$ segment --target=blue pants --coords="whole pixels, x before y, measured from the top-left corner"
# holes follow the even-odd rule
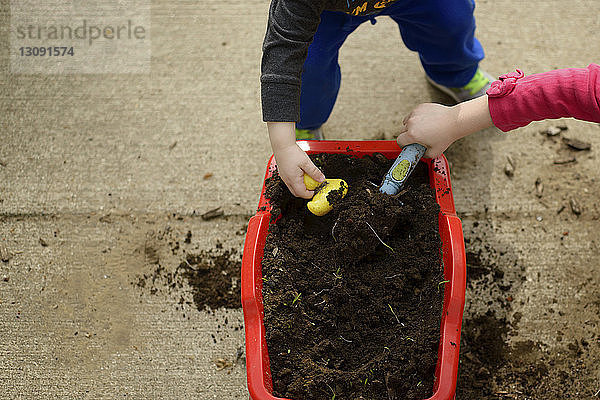
[[[377,16],[388,15],[398,24],[403,41],[410,50],[418,52],[425,72],[431,79],[440,84],[451,87],[460,87],[466,85],[474,75],[484,55],[482,47],[474,36],[475,22],[473,15],[474,5],[473,0],[397,0],[394,4],[375,14],[367,16],[353,16],[340,12],[324,11],[321,15],[321,22],[309,48],[307,58],[303,67],[300,103],[300,120],[296,128],[305,129],[314,129],[325,123],[331,113],[340,87],[341,75],[338,59],[339,50],[347,37],[361,24],[369,20],[374,24]]]

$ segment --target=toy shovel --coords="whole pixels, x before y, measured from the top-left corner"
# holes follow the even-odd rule
[[[402,189],[408,178],[426,151],[426,147],[416,143],[412,143],[404,147],[391,167],[386,174],[380,187],[380,192],[392,195],[397,194]]]

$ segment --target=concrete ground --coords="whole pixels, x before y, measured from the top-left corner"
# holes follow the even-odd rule
[[[171,296],[146,295],[130,282],[150,270],[143,249],[156,232],[167,230],[180,239],[190,229],[193,248],[211,249],[219,242],[241,252],[244,236],[238,234],[255,210],[270,146],[260,114],[259,65],[268,5],[267,0],[182,2],[159,0],[152,2],[152,53],[150,74],[28,75],[10,73],[7,45],[10,16],[7,1],[0,2],[0,116],[0,242],[11,258],[0,266],[0,398],[107,398],[247,399],[243,362],[218,371],[214,361],[220,358],[233,360],[244,341],[243,331],[221,327],[224,318],[242,324],[242,310],[221,310],[211,313],[189,309],[183,319]],[[535,123],[505,136],[494,128],[459,141],[446,154],[451,163],[455,203],[463,221],[468,252],[479,254],[511,280],[510,308],[499,307],[498,293],[481,286],[468,292],[465,320],[491,309],[510,322],[513,329],[505,345],[532,341],[548,356],[560,351],[569,343],[589,343],[581,358],[588,367],[569,376],[570,385],[581,385],[571,398],[591,399],[600,388],[599,350],[600,314],[599,264],[600,126],[569,120]],[[416,103],[448,100],[427,87],[417,57],[403,46],[393,22],[382,17],[375,26],[364,24],[349,39],[341,53],[343,80],[338,102],[325,131],[329,138],[346,139],[393,138],[403,117]],[[494,76],[519,68],[529,73],[599,62],[600,3],[596,1],[482,1],[477,2],[478,36],[488,54],[481,65]],[[552,125],[567,125],[562,135],[592,142],[590,152],[570,153],[560,141],[546,138],[538,132]],[[165,265],[178,265],[165,240],[154,244]],[[220,206],[226,217],[205,222],[197,215]],[[564,155],[576,155],[577,163],[556,166],[553,160]],[[514,177],[508,178],[503,171],[509,155],[516,165]],[[497,387],[498,396],[508,393],[520,399],[518,387]],[[571,211],[570,200],[575,199],[583,210],[578,217]],[[542,197],[536,196],[536,179],[544,183]]]

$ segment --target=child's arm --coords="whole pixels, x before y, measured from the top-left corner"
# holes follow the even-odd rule
[[[304,173],[306,173],[318,182],[322,182],[325,178],[323,174],[312,162],[307,155],[296,143],[295,138],[294,123],[290,122],[269,122],[267,123],[272,149],[277,163],[278,173],[293,195],[299,197],[310,199],[314,192],[307,190],[303,180]]]
[[[272,0],[270,6],[266,32],[263,44],[263,53],[261,67],[261,92],[263,121],[268,122],[286,122],[299,120],[299,110],[301,77],[303,65],[307,55],[308,48],[317,30],[320,20],[320,15],[324,7],[324,0]]]
[[[499,80],[493,83],[486,96],[450,107],[428,103],[417,106],[404,120],[405,125],[397,140],[398,144],[402,146],[412,143],[419,143],[428,147],[427,156],[434,157],[440,154],[454,141],[477,131],[494,125],[505,132],[520,127],[537,120],[571,117],[592,122],[600,122],[600,66],[592,64],[584,69],[564,69],[531,75],[526,77],[519,71],[501,76]]]
[[[508,131],[528,124],[532,121],[569,117],[592,122],[600,122],[600,65],[591,64],[586,68],[579,69],[573,68],[555,70],[525,77],[521,71],[501,76],[499,81],[494,82],[488,92],[490,113],[495,126],[504,131]]]
[[[261,69],[261,94],[263,119],[267,124],[272,148],[278,167],[278,173],[294,196],[306,198],[312,197],[312,191],[307,191],[302,177],[305,172],[319,182],[325,180],[324,176],[301,149],[295,144],[295,123],[299,120],[301,76],[303,65],[307,55],[307,51],[319,24],[324,0],[272,0],[264,42]]]

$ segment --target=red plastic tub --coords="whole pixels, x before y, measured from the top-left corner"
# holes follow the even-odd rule
[[[447,161],[443,155],[434,159],[423,159],[429,169],[429,178],[431,186],[435,189],[436,199],[441,208],[439,218],[439,231],[443,244],[443,264],[445,279],[449,281],[445,287],[441,332],[433,395],[429,400],[452,400],[455,394],[459,357],[460,334],[465,297],[466,273],[465,250],[461,223],[455,212]],[[272,395],[272,383],[268,352],[263,321],[262,276],[261,264],[270,218],[270,207],[265,197],[265,185],[263,184],[258,211],[249,221],[242,261],[242,303],[245,323],[248,390],[252,400],[283,400]],[[390,159],[395,159],[400,150],[395,141],[305,141],[297,143],[309,154],[320,153],[340,153],[361,157],[378,152]],[[275,160],[271,157],[264,180],[271,176],[276,167]]]

